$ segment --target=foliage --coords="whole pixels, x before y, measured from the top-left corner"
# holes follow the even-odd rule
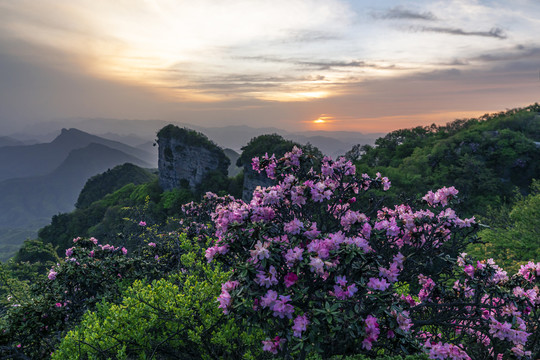
[[[263,344],[263,350],[288,358],[292,356],[303,358],[313,351],[325,356],[364,353],[374,357],[381,351],[413,355],[422,349],[432,358],[483,359],[489,357],[538,356],[540,340],[533,335],[540,323],[540,304],[537,300],[539,264],[530,263],[512,280],[492,261],[475,264],[456,253],[463,249],[475,219],[460,219],[447,204],[458,192],[453,188],[444,188],[423,197],[429,208],[415,210],[407,205],[383,208],[375,213],[364,195],[372,188],[388,189],[390,184],[387,178],[356,174],[354,166],[343,158],[335,162],[325,158],[319,172],[300,164],[311,159],[302,156],[301,149],[295,148],[279,160],[269,156],[253,159],[252,168],[280,181],[277,185],[255,191],[253,199],[249,204],[226,198],[224,204],[218,204],[212,217],[215,224],[215,244],[205,252],[209,260],[217,259],[235,270],[223,287],[218,299],[224,312],[263,330],[267,337]],[[410,291],[412,295],[397,295],[405,291]]]
[[[426,360],[428,359],[427,355],[423,354],[402,356],[398,355],[393,356],[389,355],[381,355],[374,357],[368,357],[362,354],[356,354],[358,355],[342,356],[339,355],[329,358],[329,360]],[[308,357],[308,360],[322,360],[321,356],[317,354]]]
[[[160,202],[163,208],[169,216],[173,216],[181,214],[181,205],[194,200],[192,192],[187,189],[175,189],[170,191],[164,192],[162,193]]]
[[[157,135],[158,139],[165,138],[176,139],[187,145],[192,146],[198,146],[206,148],[210,150],[218,149],[222,150],[218,146],[205,135],[201,133],[191,129],[185,128],[181,128],[175,125],[169,124],[158,131]]]
[[[44,244],[39,238],[34,240],[26,240],[15,256],[9,261],[7,265],[11,269],[18,279],[25,280],[32,280],[37,276],[44,273],[56,263],[60,260],[56,251],[50,243]]]
[[[151,183],[136,186],[132,184],[126,185],[112,194],[107,195],[102,199],[85,208],[77,209],[70,213],[56,215],[52,217],[51,224],[41,229],[38,233],[38,237],[46,244],[51,244],[56,248],[60,256],[71,244],[72,239],[77,236],[95,237],[115,245],[125,245],[125,236],[138,227],[132,226],[123,219],[129,217],[137,218],[139,214],[132,214],[140,207],[144,207],[147,197],[149,201],[147,208],[149,216],[156,215],[163,218],[158,205],[162,195],[156,180],[155,181]]]
[[[525,264],[530,261],[540,261],[540,181],[534,181],[532,188],[531,193],[525,197],[518,195],[513,207],[509,210],[502,209],[502,213],[497,216],[497,221],[491,221],[492,226],[478,233],[482,241],[480,244],[471,245],[469,249],[469,254],[475,257],[487,257],[495,259],[496,262],[513,273],[517,272],[520,266]]]
[[[364,146],[352,149],[348,157],[355,158],[361,157],[356,162],[359,170],[367,172],[382,171],[393,180],[393,188],[387,195],[389,204],[406,199],[412,199],[432,188],[439,188],[443,186],[454,186],[460,189],[462,203],[457,205],[457,209],[469,215],[478,214],[485,215],[485,208],[510,200],[516,187],[524,194],[534,178],[540,178],[540,148],[535,145],[534,141],[540,141],[540,118],[538,114],[540,106],[536,104],[523,109],[517,109],[502,113],[483,116],[477,119],[457,120],[444,126],[434,125],[394,131],[376,141],[376,147]]]
[[[417,295],[421,302],[410,301],[414,332],[421,338],[428,339],[427,347],[431,358],[435,358],[436,354],[457,352],[458,349],[467,350],[456,359],[485,359],[489,358],[506,359],[537,359],[540,355],[540,303],[538,293],[540,282],[540,262],[535,264],[531,262],[521,267],[518,273],[511,277],[491,259],[484,261],[477,261],[463,253],[457,260],[453,284],[448,282],[437,283],[424,279],[424,286]]]
[[[237,162],[237,166],[242,166],[249,165],[252,158],[266,154],[273,154],[277,157],[283,156],[286,152],[291,150],[294,146],[299,145],[289,140],[286,140],[281,136],[277,134],[264,134],[251,139],[246,145],[242,147],[242,153]]]
[[[540,267],[538,249],[540,206],[538,182],[528,196],[516,196],[513,207],[507,204],[515,184],[522,193],[539,171],[538,148],[531,142],[540,140],[539,105],[528,108],[436,126],[399,130],[377,140],[377,147],[359,146],[347,154],[359,167],[344,159],[322,159],[313,147],[297,148],[276,134],[253,139],[245,149],[244,166],[250,161],[254,170],[271,178],[276,185],[256,190],[249,204],[227,194],[242,192],[242,176],[227,180],[210,174],[196,195],[184,188],[164,193],[155,181],[139,185],[129,184],[69,214],[55,215],[52,224],[40,231],[40,239],[26,242],[13,261],[0,267],[0,358],[47,359],[52,351],[56,359],[157,358],[258,358],[272,357],[346,360],[374,358],[387,360],[452,359],[540,359]],[[492,227],[479,232],[484,244],[475,244],[475,219],[460,219],[450,205],[491,216],[482,218]],[[378,168],[393,178],[393,189],[387,177],[361,174]],[[444,187],[421,198],[420,191],[455,183],[462,188]],[[463,252],[466,246],[475,257],[490,256],[496,260],[479,261]],[[205,186],[221,195],[209,193],[196,203]],[[516,274],[510,277],[497,263],[507,265]],[[250,151],[264,156],[249,160]],[[99,245],[92,235],[111,245]],[[502,211],[487,210],[501,205]],[[276,149],[276,157],[265,154]],[[50,268],[46,277],[38,273]],[[86,238],[71,239],[79,233]]]
[[[110,194],[128,184],[138,185],[150,182],[156,179],[156,176],[148,171],[130,163],[126,163],[115,167],[101,174],[94,176],[87,180],[87,181],[80,193],[76,204],[75,205],[76,208],[85,208],[94,202],[102,199],[105,195]]]
[[[103,303],[93,312],[87,313],[79,326],[68,333],[53,356],[52,359],[104,359],[143,358],[222,359],[260,358],[260,332],[249,334],[244,330],[244,326],[224,317],[215,305],[215,297],[219,294],[221,283],[225,281],[229,274],[218,267],[206,263],[200,246],[196,241],[188,240],[185,235],[181,235],[179,244],[185,251],[179,262],[183,270],[165,279],[155,280],[150,285],[138,280],[123,293],[123,301],[119,304]]]
[[[8,304],[3,307],[4,313],[0,327],[0,348],[6,353],[25,355],[34,359],[45,358],[54,348],[65,330],[76,323],[87,309],[93,309],[98,302],[105,301],[115,302],[120,299],[121,289],[136,279],[153,278],[160,276],[160,264],[149,254],[129,257],[125,248],[99,244],[95,238],[85,239],[77,238],[72,241],[74,246],[66,250],[66,258],[51,268],[48,274],[34,281],[29,290],[23,294],[11,294]]]

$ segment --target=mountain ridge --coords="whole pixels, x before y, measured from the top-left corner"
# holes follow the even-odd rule
[[[61,133],[52,142],[29,145],[20,145],[4,147],[0,147],[0,181],[15,178],[21,178],[45,175],[52,171],[62,163],[68,156],[70,151],[87,146],[91,143],[95,143],[104,145],[110,148],[116,149],[134,157],[139,158],[148,164],[154,166],[153,162],[157,162],[152,155],[143,150],[123,144],[119,142],[106,139],[87,133],[77,129],[62,129]]]

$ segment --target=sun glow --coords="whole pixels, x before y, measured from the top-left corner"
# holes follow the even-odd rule
[[[326,114],[321,114],[318,118],[313,121],[314,124],[326,124],[330,122],[335,118]]]

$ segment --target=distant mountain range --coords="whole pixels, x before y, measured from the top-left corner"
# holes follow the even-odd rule
[[[21,141],[8,136],[0,136],[0,147],[8,146],[12,146],[23,145],[25,144]]]
[[[64,161],[54,170],[46,175],[11,179],[0,182],[0,227],[23,227],[37,223],[46,224],[50,219],[52,215],[73,210],[80,191],[88,178],[120,164],[128,162],[143,167],[150,167],[150,164],[132,156],[100,144],[92,143],[83,148],[72,150]]]
[[[139,159],[146,163],[151,167],[157,167],[157,159],[152,153],[115,141],[103,138],[75,129],[62,129],[61,133],[52,142],[30,145],[21,145],[0,147],[0,181],[13,178],[20,178],[32,176],[45,175],[51,172],[61,165],[71,151],[77,149],[85,147],[93,143],[103,145],[111,149],[118,150],[126,154]]]
[[[168,122],[160,120],[134,120],[112,119],[68,119],[60,121],[41,123],[28,129],[23,133],[10,135],[14,138],[18,139],[39,138],[43,133],[46,139],[50,139],[50,134],[61,127],[74,127],[93,134],[98,134],[100,137],[117,141],[148,151],[148,144],[144,148],[144,143],[155,140],[157,131],[168,124],[172,123],[180,127],[186,127],[201,132],[223,148],[230,148],[237,152],[253,138],[260,135],[276,133],[287,139],[304,144],[308,142],[317,147],[325,154],[334,157],[343,154],[357,144],[373,144],[377,138],[386,135],[382,133],[370,133],[335,131],[315,131],[293,132],[278,128],[271,127],[257,128],[245,125],[214,127],[204,127],[182,122]]]

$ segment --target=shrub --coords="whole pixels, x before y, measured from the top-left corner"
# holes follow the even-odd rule
[[[47,275],[35,281],[27,293],[11,297],[5,309],[0,326],[0,348],[3,352],[17,354],[21,357],[27,356],[33,359],[47,358],[66,330],[77,323],[84,313],[102,301],[116,302],[120,300],[121,290],[137,279],[152,278],[160,273],[160,265],[149,253],[138,256],[128,256],[125,248],[99,244],[97,239],[75,238],[72,247],[66,250],[66,258],[52,267]]]
[[[431,358],[476,359],[498,356],[534,356],[538,350],[538,339],[530,334],[537,332],[539,321],[538,285],[535,275],[509,280],[503,271],[491,261],[472,266],[471,260],[458,256],[474,230],[474,219],[461,219],[447,205],[459,192],[452,187],[428,193],[423,199],[427,205],[417,210],[408,205],[377,209],[373,206],[377,204],[367,193],[373,189],[391,187],[388,179],[381,176],[356,175],[354,166],[343,158],[336,161],[324,158],[319,172],[304,165],[307,158],[296,148],[278,161],[275,157],[253,158],[253,169],[279,181],[276,186],[256,190],[250,203],[229,199],[216,206],[213,216],[216,242],[205,253],[209,261],[215,259],[235,269],[218,298],[223,312],[263,329],[267,337],[263,342],[263,350],[288,358],[292,356],[303,358],[313,351],[325,357],[363,353],[374,357],[385,348],[387,353],[413,354],[423,349]],[[540,264],[531,264],[522,274],[540,272]],[[398,295],[404,283],[415,296]]]
[[[182,247],[192,249],[182,255],[180,261],[181,271],[165,279],[156,280],[149,284],[142,281],[137,281],[123,293],[122,303],[102,303],[96,310],[85,315],[80,325],[68,333],[53,356],[52,359],[117,359],[136,358],[143,359],[155,357],[160,358],[203,359],[250,359],[260,355],[261,332],[250,334],[245,331],[244,327],[225,317],[215,305],[215,298],[219,294],[221,285],[230,274],[217,266],[206,264],[199,245],[181,234],[180,241]]]

